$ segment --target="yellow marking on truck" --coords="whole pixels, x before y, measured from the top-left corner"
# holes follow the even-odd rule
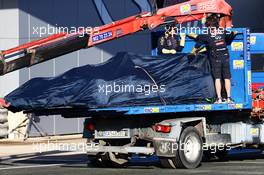
[[[248,71],[248,94],[251,95],[252,95],[252,83],[251,76],[252,78],[251,72],[252,71]]]
[[[159,113],[160,111],[160,109],[158,108],[153,108],[153,113]]]
[[[243,108],[243,104],[236,104],[235,107],[237,109],[242,109]]]
[[[251,45],[255,45],[256,44],[256,40],[257,40],[256,36],[251,36],[250,39],[250,43]]]
[[[259,129],[257,128],[251,128],[250,130],[250,134],[253,135],[258,135],[259,133]]]
[[[212,105],[201,105],[197,106],[197,109],[200,110],[212,110]]]
[[[252,82],[251,81],[251,76],[252,78],[251,74],[251,71],[248,71],[248,81]]]
[[[210,105],[205,105],[205,110],[211,110],[212,108],[212,106]]]
[[[243,69],[244,67],[244,60],[233,60],[233,68],[236,69]]]
[[[144,111],[146,113],[159,113],[160,112],[160,108],[156,107],[152,107],[154,108],[145,108]]]
[[[180,6],[180,12],[183,14],[192,12],[191,11],[191,5],[190,4],[187,4]]]
[[[233,51],[243,51],[243,42],[233,42],[231,45],[232,52]]]

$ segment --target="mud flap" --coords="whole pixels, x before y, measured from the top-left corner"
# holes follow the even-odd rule
[[[168,141],[164,139],[165,140],[154,140],[153,142],[156,155],[162,157],[175,157],[177,149],[178,149],[177,146],[178,146],[175,141]]]

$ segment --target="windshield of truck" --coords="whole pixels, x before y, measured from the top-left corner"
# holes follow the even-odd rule
[[[252,62],[251,61],[252,65],[252,71],[255,72],[264,72],[264,53],[260,53],[262,54],[251,54],[251,58]]]

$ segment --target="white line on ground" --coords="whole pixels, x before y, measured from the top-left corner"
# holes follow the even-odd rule
[[[23,154],[19,155],[12,155],[17,157],[14,157],[10,156],[2,157],[0,155],[0,160],[3,160],[1,161],[9,159],[16,160],[25,160],[37,157],[55,156],[67,156],[72,155],[83,154],[87,154],[83,152],[65,152],[50,154],[42,155],[42,154],[38,152],[36,153]]]
[[[239,161],[228,161],[226,162],[210,162],[210,164],[264,164],[264,162],[253,162]]]
[[[86,161],[79,160],[69,159],[64,160],[60,159],[62,160],[56,159],[48,159],[42,158],[44,159],[38,158],[35,159],[34,157],[33,161],[46,162],[80,162],[81,163]]]
[[[26,166],[22,166],[10,167],[0,168],[0,170],[5,170],[20,169],[32,168],[47,167],[51,167],[56,166],[63,165],[65,164],[50,164],[48,165],[40,165]]]

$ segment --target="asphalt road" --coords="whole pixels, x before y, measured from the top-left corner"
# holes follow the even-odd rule
[[[264,175],[264,155],[259,153],[249,154],[239,154],[230,156],[228,162],[222,162],[215,160],[208,162],[203,162],[199,168],[191,170],[181,170],[165,169],[159,168],[157,162],[153,162],[147,163],[141,162],[133,163],[127,168],[121,169],[99,168],[95,168],[87,167],[87,159],[84,154],[70,155],[60,155],[54,154],[57,152],[50,152],[43,154],[36,154],[16,156],[11,157],[7,158],[2,158],[0,161],[0,175],[69,175],[120,175],[130,175],[138,174],[142,175],[157,174],[164,174],[168,175],[173,174],[173,175],[177,174],[184,175],[191,174],[216,175],[229,174],[235,175],[237,174],[242,175],[246,174],[255,175]]]

